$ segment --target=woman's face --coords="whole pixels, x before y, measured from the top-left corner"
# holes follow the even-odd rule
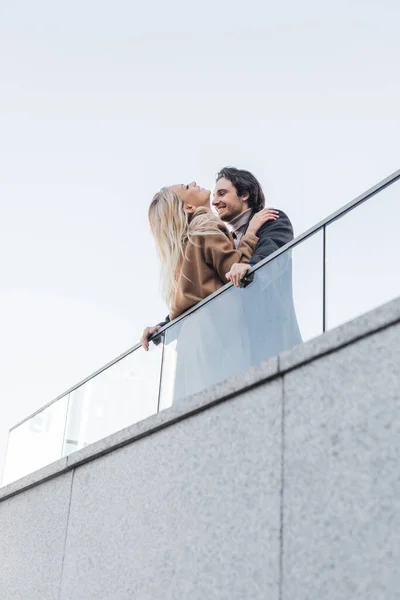
[[[210,191],[200,187],[194,181],[187,185],[183,184],[172,185],[170,189],[184,202],[187,212],[194,212],[194,210],[200,207],[210,207]]]

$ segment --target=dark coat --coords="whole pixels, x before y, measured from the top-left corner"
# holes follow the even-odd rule
[[[280,255],[254,273],[254,277],[249,276],[253,282],[245,292],[243,298],[248,308],[244,307],[245,320],[251,342],[252,364],[256,364],[298,344],[302,341],[294,306],[292,282],[292,266],[291,249]],[[278,220],[266,222],[257,233],[259,240],[254,254],[249,263],[252,267],[292,240],[294,236],[292,224],[288,216],[283,211],[279,211]],[[254,213],[249,216],[249,222],[252,217]]]
[[[256,247],[254,254],[249,263],[252,267],[253,266],[280,248],[293,239],[294,236],[293,229],[291,222],[287,215],[282,211],[279,211],[279,218],[274,221],[268,221],[258,230],[257,235],[259,237],[259,241]],[[246,232],[250,221],[256,212],[252,212],[244,232]]]

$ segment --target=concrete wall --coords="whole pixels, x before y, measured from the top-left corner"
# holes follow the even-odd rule
[[[171,408],[80,451],[0,490],[0,600],[182,600],[239,600],[400,599],[400,299],[188,400],[186,405]]]

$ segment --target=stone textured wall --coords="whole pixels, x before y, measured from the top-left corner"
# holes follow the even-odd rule
[[[394,302],[191,399],[186,407],[165,411],[0,490],[0,600],[205,600],[310,600],[330,598],[337,600],[393,600],[400,597],[400,301]]]
[[[400,596],[400,324],[313,362],[284,376],[284,415],[284,473],[283,598],[301,600],[308,598],[392,600]]]

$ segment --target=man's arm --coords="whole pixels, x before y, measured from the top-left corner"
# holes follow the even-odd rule
[[[249,262],[249,266],[253,266],[280,248],[293,239],[293,228],[289,218],[284,212],[279,211],[279,218],[273,221],[268,221],[258,230],[257,235],[259,237],[259,241],[257,245],[253,256]]]

